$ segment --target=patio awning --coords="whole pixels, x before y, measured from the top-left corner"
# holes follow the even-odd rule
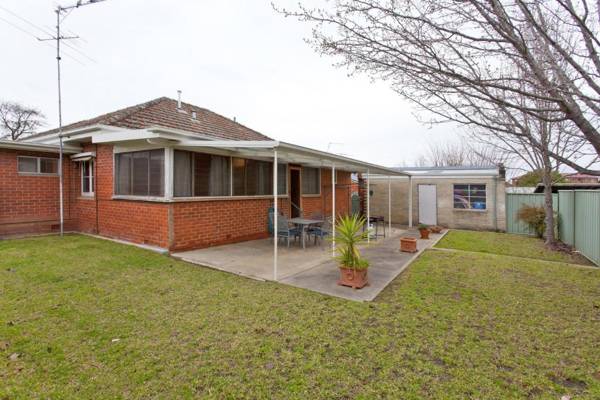
[[[390,176],[409,176],[406,173],[382,166],[331,153],[313,149],[280,141],[234,141],[188,140],[182,140],[172,144],[178,147],[191,148],[207,148],[231,151],[243,156],[254,157],[263,157],[270,160],[273,156],[273,151],[277,150],[279,162],[300,164],[308,166],[321,167],[334,167],[339,170],[383,175]]]

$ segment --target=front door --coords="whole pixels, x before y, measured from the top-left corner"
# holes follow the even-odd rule
[[[437,196],[436,185],[424,184],[418,184],[419,223],[429,225],[437,225]]]
[[[300,169],[296,168],[290,168],[290,192],[291,210],[291,214],[292,218],[301,217],[301,203],[300,205],[301,197],[301,186]]]

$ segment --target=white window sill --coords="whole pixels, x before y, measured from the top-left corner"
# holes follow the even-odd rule
[[[201,197],[175,197],[170,199],[165,197],[141,196],[113,195],[111,199],[116,200],[139,201],[148,202],[173,203],[186,202],[192,202],[215,201],[225,201],[248,200],[267,199],[271,199],[274,197],[269,195],[253,196],[223,196]],[[287,195],[279,195],[277,199],[284,199],[288,197]]]
[[[488,212],[488,209],[464,209],[454,208],[453,211],[462,212],[469,212],[480,213],[484,213]]]
[[[78,198],[78,199],[83,200],[95,200],[95,197],[93,193],[91,194],[81,194]]]
[[[41,173],[23,172],[18,172],[18,175],[21,176],[29,176],[48,177],[57,177],[60,175],[57,173]]]

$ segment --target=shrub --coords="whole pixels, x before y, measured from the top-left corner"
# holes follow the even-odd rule
[[[543,207],[539,206],[535,206],[523,205],[519,210],[517,215],[518,219],[526,223],[530,228],[534,230],[536,234],[539,238],[543,238],[546,226],[545,221],[545,211]]]

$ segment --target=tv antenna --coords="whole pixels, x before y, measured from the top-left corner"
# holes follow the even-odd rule
[[[59,125],[58,129],[59,147],[59,164],[58,168],[59,178],[59,204],[60,226],[60,235],[63,236],[64,232],[64,228],[63,173],[63,149],[62,126],[62,104],[61,81],[61,41],[80,38],[77,36],[63,36],[61,33],[61,24],[64,20],[74,9],[85,6],[105,1],[106,0],[78,0],[75,4],[68,6],[57,5],[55,10],[56,16],[56,35],[48,38],[37,39],[41,41],[56,41],[56,47],[57,73],[58,97],[58,109]]]

